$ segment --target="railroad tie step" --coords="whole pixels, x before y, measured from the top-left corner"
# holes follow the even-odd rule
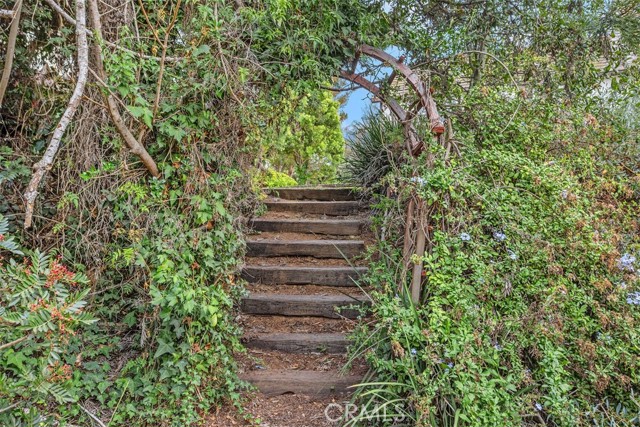
[[[332,235],[351,236],[360,234],[362,225],[361,220],[352,220],[348,219],[340,220],[327,220],[323,219],[319,220],[309,219],[274,219],[256,218],[251,221],[251,228],[256,231],[269,232],[282,232],[305,233]]]
[[[249,283],[266,284],[301,285],[321,285],[339,287],[349,287],[356,286],[356,281],[367,271],[366,267],[335,266],[319,267],[293,266],[270,266],[248,265],[242,269],[241,277]]]
[[[314,214],[333,216],[345,216],[357,214],[360,208],[360,203],[356,201],[293,201],[280,200],[276,201],[265,201],[268,211],[276,212],[286,212]]]
[[[359,375],[346,375],[344,376],[337,372],[329,371],[310,371],[298,370],[294,371],[284,370],[264,370],[262,371],[254,371],[239,375],[242,380],[249,382],[255,386],[263,393],[268,396],[280,395],[289,393],[298,394],[302,394],[310,396],[322,396],[341,395],[350,392],[349,388],[362,382],[363,377]]]
[[[275,239],[264,239],[260,240],[247,240],[247,256],[252,257],[267,257],[308,256],[318,258],[331,258],[336,259],[353,258],[363,253],[365,249],[364,241],[350,240],[295,240],[287,241]]]
[[[370,302],[365,296],[331,295],[304,295],[257,293],[252,293],[241,299],[241,309],[245,314],[295,316],[312,316],[330,318],[347,318],[354,319],[358,317],[360,313],[359,308],[369,306]]]
[[[283,199],[292,200],[306,200],[329,201],[353,201],[357,199],[359,195],[359,191],[355,188],[349,187],[287,187],[285,188],[276,188],[266,189],[265,192],[269,195]]]
[[[266,334],[257,334],[244,337],[243,341],[247,347],[264,350],[274,350],[289,353],[309,353],[340,354],[345,353],[349,342],[345,334],[337,333],[270,333]]]

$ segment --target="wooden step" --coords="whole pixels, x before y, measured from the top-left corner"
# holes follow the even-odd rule
[[[288,212],[325,215],[334,216],[344,216],[356,214],[358,213],[360,205],[357,201],[280,201],[265,201],[268,210],[274,212]]]
[[[256,218],[251,221],[251,228],[256,231],[271,232],[284,232],[307,233],[337,235],[357,235],[361,233],[362,222],[358,220],[332,220],[292,219],[270,219]]]
[[[358,317],[359,311],[355,308],[350,308],[350,306],[356,306],[369,305],[369,301],[363,296],[357,298],[344,295],[298,295],[284,294],[252,293],[248,296],[241,299],[241,311],[247,314],[266,315],[299,316],[313,316],[331,318],[339,318],[344,317],[353,319]]]
[[[280,395],[289,393],[313,396],[325,396],[345,394],[354,391],[349,388],[363,381],[363,377],[358,375],[341,376],[338,372],[326,371],[312,371],[264,370],[262,371],[254,371],[239,375],[241,379],[250,383],[257,387],[261,392],[268,396]]]
[[[245,338],[243,341],[247,347],[268,350],[275,350],[290,353],[315,353],[336,354],[345,353],[349,342],[344,334],[336,333],[273,333],[269,334],[261,334]]]
[[[345,267],[339,266],[317,267],[285,266],[269,266],[247,265],[242,269],[242,278],[250,283],[304,285],[308,284],[345,287],[356,286],[355,281],[368,270],[366,267]]]
[[[274,239],[264,239],[260,240],[247,240],[247,256],[252,257],[270,257],[293,256],[308,256],[318,258],[332,258],[337,259],[352,258],[363,253],[365,249],[364,241],[348,240],[298,240],[286,241]]]
[[[287,187],[285,188],[273,188],[265,190],[269,195],[283,199],[292,200],[307,200],[330,201],[352,201],[356,200],[359,194],[357,189],[352,187]]]

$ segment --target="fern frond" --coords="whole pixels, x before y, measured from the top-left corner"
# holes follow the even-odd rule
[[[44,273],[48,267],[50,258],[49,255],[38,250],[35,250],[31,255],[32,266],[34,271],[40,273]]]
[[[19,246],[12,236],[6,236],[9,230],[9,222],[4,216],[0,214],[0,236],[2,236],[2,239],[0,239],[0,250],[8,251],[17,255],[24,255]]]

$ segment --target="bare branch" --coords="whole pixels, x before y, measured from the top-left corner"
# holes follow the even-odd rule
[[[161,60],[161,58],[133,51],[124,47],[111,42],[105,40],[104,43],[109,46],[123,51],[144,59],[149,59],[159,61]],[[77,25],[75,19],[65,12],[63,8],[53,0],[44,0],[49,6],[61,15],[64,20],[73,25]],[[173,57],[167,57],[164,61],[171,62],[180,62],[185,58]],[[87,29],[84,30],[89,37],[94,35]]]
[[[21,402],[16,402],[4,408],[0,409],[0,414],[11,410],[21,405]]]
[[[22,0],[17,0],[17,1],[12,12],[13,20],[10,27],[5,58],[4,68],[0,82],[0,107],[2,107],[3,100],[8,84],[11,73],[15,51],[15,46],[18,33],[22,6]]]
[[[4,350],[8,348],[18,344],[30,338],[30,335],[27,335],[10,342],[0,345],[0,350]]]
[[[26,207],[24,229],[31,228],[33,213],[40,183],[47,171],[51,169],[52,164],[61,144],[62,138],[79,105],[83,95],[88,75],[88,47],[86,23],[86,12],[84,0],[76,0],[76,26],[77,48],[78,76],[75,88],[68,105],[59,122],[55,129],[47,148],[41,160],[34,165],[34,173],[25,193]]]
[[[173,15],[169,25],[165,31],[165,36],[162,45],[162,52],[158,80],[156,90],[156,95],[154,101],[152,113],[152,122],[156,121],[155,120],[160,101],[162,84],[165,67],[166,56],[170,34],[177,20],[178,16],[179,9],[181,4],[181,0],[178,0],[176,6],[175,6]]]
[[[159,177],[160,175],[156,164],[145,148],[135,137],[126,125],[125,121],[120,114],[116,100],[113,94],[107,89],[105,95],[110,115],[118,131],[133,154],[137,155],[141,160],[149,172],[155,177]],[[102,51],[100,45],[102,38],[102,29],[97,0],[89,0],[89,5],[92,24],[96,34],[97,42],[95,46],[94,56],[97,68],[97,72],[102,82],[106,82],[106,75],[102,58]]]

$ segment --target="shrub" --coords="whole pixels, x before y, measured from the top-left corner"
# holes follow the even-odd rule
[[[50,406],[75,401],[77,397],[77,389],[73,377],[79,362],[79,353],[69,350],[77,344],[76,334],[82,327],[97,322],[86,309],[86,300],[89,290],[87,277],[81,273],[73,273],[62,262],[61,258],[35,250],[19,261],[14,257],[0,261],[0,347],[2,351],[0,359],[0,425],[35,425],[39,422],[48,422]],[[19,255],[24,254],[12,237],[6,235],[8,228],[8,221],[0,215],[0,249]]]
[[[640,181],[631,171],[638,170],[637,158],[628,157],[638,142],[603,111],[599,120],[579,107],[561,112],[539,100],[524,104],[508,127],[494,119],[511,107],[497,92],[483,94],[484,107],[473,112],[470,123],[482,123],[476,128],[458,126],[463,157],[427,169],[423,158],[384,179],[397,191],[398,199],[383,199],[380,203],[386,213],[377,218],[378,228],[396,232],[377,245],[381,260],[374,263],[368,281],[374,288],[374,329],[361,329],[357,340],[380,380],[361,396],[362,403],[401,402],[402,413],[421,426],[520,426],[540,423],[559,426],[636,425],[640,408],[635,396],[640,385],[638,340],[640,295],[637,215]],[[402,238],[401,219],[393,215],[412,190],[428,203],[432,228],[425,264],[422,304],[415,308],[397,288],[406,284],[397,242]],[[351,420],[354,425],[374,425],[362,420]]]
[[[403,135],[402,126],[393,118],[384,114],[372,111],[367,114],[361,123],[356,124],[348,139],[345,160],[342,171],[343,179],[366,188],[374,187],[380,183],[383,177],[392,170],[403,149]]]
[[[290,176],[286,174],[272,169],[268,169],[259,179],[262,185],[267,188],[288,187],[298,185],[297,181]]]

